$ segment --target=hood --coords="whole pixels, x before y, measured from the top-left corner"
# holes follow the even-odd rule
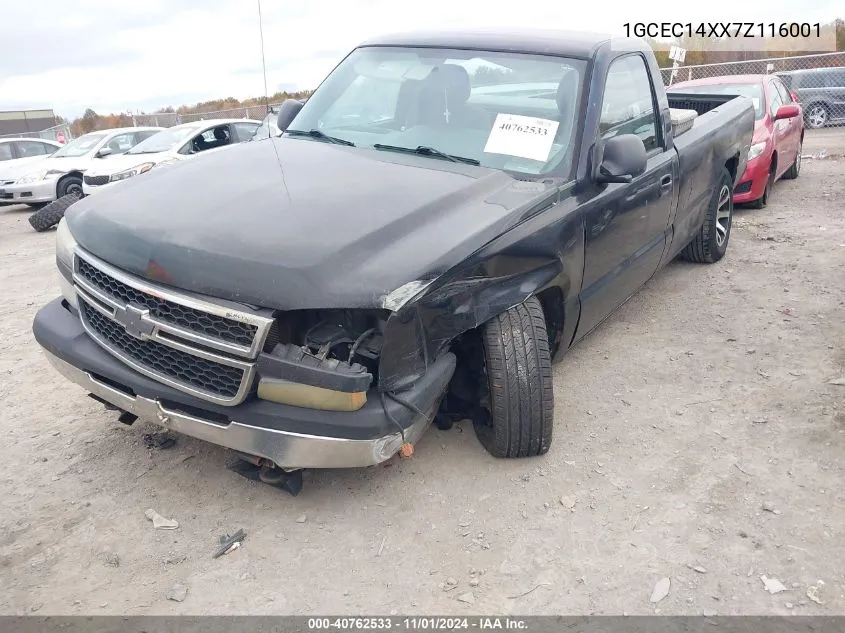
[[[132,168],[138,165],[150,162],[156,163],[172,156],[170,151],[147,154],[124,154],[113,156],[109,156],[92,163],[88,172],[91,175],[109,175]]]
[[[83,248],[130,273],[186,290],[258,306],[283,309],[380,307],[385,295],[409,282],[435,277],[462,260],[557,193],[556,185],[520,181],[501,171],[428,158],[338,145],[305,139],[280,138],[232,146],[227,152],[208,153],[145,175],[76,202],[66,213],[68,228]]]
[[[31,173],[47,168],[48,163],[43,162],[49,157],[43,156],[37,156],[9,161],[10,164],[0,163],[0,181],[12,180],[16,180]]]

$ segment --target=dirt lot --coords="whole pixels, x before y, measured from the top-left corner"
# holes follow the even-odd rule
[[[672,263],[555,368],[556,438],[549,456],[528,461],[497,461],[485,455],[469,427],[429,432],[411,459],[368,470],[307,473],[304,491],[297,499],[228,471],[226,451],[183,437],[169,450],[146,449],[142,435],[157,428],[145,422],[126,427],[50,368],[31,336],[30,324],[37,307],[58,294],[53,258],[54,235],[33,233],[23,207],[0,209],[0,288],[7,304],[0,322],[0,361],[3,428],[0,521],[0,612],[6,614],[421,613],[718,614],[845,614],[845,387],[827,382],[845,375],[845,213],[845,159],[807,160],[800,180],[778,183],[769,209],[737,211],[728,257],[714,267]],[[239,528],[249,533],[240,551],[212,560],[219,535]],[[155,530],[143,514],[149,507],[180,522],[177,531]],[[845,149],[845,133],[813,138],[829,154]],[[655,605],[648,600],[657,581],[671,578],[670,595]],[[189,588],[183,603],[165,598],[176,582]],[[782,581],[785,592],[766,592],[761,576]]]

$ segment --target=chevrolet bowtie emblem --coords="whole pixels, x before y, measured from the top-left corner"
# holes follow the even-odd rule
[[[135,338],[142,340],[146,340],[152,334],[154,327],[152,323],[143,318],[150,313],[148,310],[137,308],[131,305],[115,309],[114,320],[119,323],[125,328],[126,332]]]

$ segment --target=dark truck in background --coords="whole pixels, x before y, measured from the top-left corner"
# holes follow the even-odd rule
[[[162,170],[74,204],[57,231],[57,259],[63,295],[37,312],[33,334],[57,370],[130,423],[140,416],[179,432],[233,449],[259,466],[265,481],[294,478],[302,469],[365,466],[384,462],[399,451],[407,455],[428,425],[470,418],[482,445],[497,458],[542,455],[550,448],[554,419],[551,365],[677,255],[694,262],[715,263],[725,254],[730,236],[733,182],[743,172],[754,123],[753,105],[746,97],[694,100],[677,95],[667,99],[654,56],[645,43],[572,32],[428,33],[380,38],[357,47],[330,74],[306,103],[286,102],[278,115],[282,136]]]

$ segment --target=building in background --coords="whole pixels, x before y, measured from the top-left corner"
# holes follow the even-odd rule
[[[29,110],[0,111],[0,137],[39,137],[63,143],[71,139],[69,128],[61,119],[57,117],[52,109],[35,109]]]

